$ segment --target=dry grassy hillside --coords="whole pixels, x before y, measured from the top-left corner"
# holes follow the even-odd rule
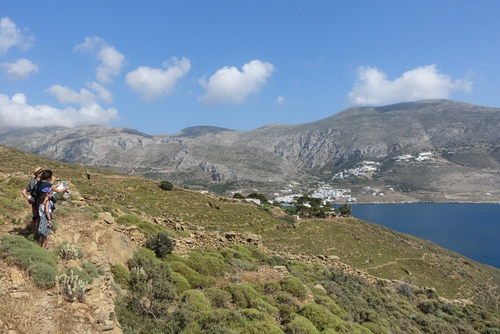
[[[424,240],[392,231],[386,228],[352,218],[325,220],[302,220],[299,226],[292,226],[279,208],[254,205],[223,197],[206,195],[180,188],[169,191],[160,190],[157,182],[53,161],[6,147],[0,146],[0,294],[0,329],[12,333],[96,333],[104,330],[114,333],[159,332],[208,333],[251,333],[256,332],[285,333],[401,333],[405,332],[494,333],[498,326],[500,270],[476,262]],[[28,183],[30,171],[37,165],[53,170],[57,179],[71,182],[72,198],[58,202],[49,252],[35,245],[29,234],[30,208],[18,193]],[[86,297],[73,303],[54,282],[54,276],[72,273],[87,279],[82,289]],[[147,238],[166,231],[176,243],[173,255],[160,257],[144,246]],[[167,295],[141,294],[142,280],[158,291],[169,291]]]

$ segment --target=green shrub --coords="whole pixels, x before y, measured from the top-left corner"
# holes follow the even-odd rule
[[[127,289],[128,287],[128,282],[129,274],[128,270],[122,265],[120,264],[116,264],[112,267],[111,268],[111,272],[113,276],[115,282],[117,282],[123,289]]]
[[[259,294],[254,288],[251,284],[246,283],[240,284],[236,284],[231,283],[224,285],[223,289],[231,294],[233,303],[237,304],[238,307],[243,308],[247,308],[251,307],[252,302],[259,298]]]
[[[320,333],[313,323],[306,318],[299,315],[296,315],[292,321],[286,326],[285,332],[288,334],[318,334]]]
[[[173,190],[174,187],[172,183],[168,181],[161,181],[159,187],[160,185],[160,188],[164,190],[169,191]]]
[[[300,299],[304,299],[307,295],[307,291],[304,285],[298,278],[291,276],[287,276],[280,281],[280,283],[282,290],[291,294],[291,295],[296,297]]]
[[[91,284],[93,283],[93,277],[90,276],[87,272],[76,267],[70,267],[66,269],[66,275],[70,275],[72,274],[78,276],[83,282]]]
[[[224,290],[211,287],[211,288],[206,289],[204,292],[205,295],[211,303],[212,307],[215,308],[227,308],[228,304],[230,303],[232,299],[232,295],[228,292]]]
[[[60,257],[60,258],[68,260],[73,259],[83,258],[85,254],[81,248],[77,247],[72,244],[67,242],[63,242],[63,243],[57,246],[53,251],[55,255]]]
[[[242,311],[242,313],[248,321],[245,326],[241,333],[244,334],[258,334],[262,333],[271,334],[281,334],[283,333],[280,328],[269,314],[253,309],[246,309]]]
[[[170,237],[169,233],[163,231],[150,236],[146,241],[145,246],[150,249],[154,251],[157,257],[163,257],[168,254],[169,254],[173,251],[175,247],[175,243]]]
[[[84,206],[86,207],[82,208],[83,211],[88,213],[96,220],[99,218],[98,215],[103,210],[99,207],[95,206]]]
[[[275,296],[281,291],[281,287],[279,283],[275,281],[269,281],[262,284],[264,294],[271,296]]]
[[[240,193],[235,193],[233,196],[233,198],[235,198],[242,199],[246,197]]]
[[[337,329],[343,324],[343,320],[333,314],[321,305],[310,303],[306,303],[303,308],[300,312],[300,314],[311,321],[315,326],[318,330],[322,331],[328,328]]]
[[[219,253],[223,255],[223,256],[226,262],[234,258],[245,260],[252,262],[252,252],[247,248],[243,245],[235,244],[237,245],[231,245],[231,246],[220,250]]]
[[[366,322],[362,324],[362,326],[368,329],[375,334],[391,334],[391,332],[383,326],[376,323],[370,322]]]
[[[177,294],[181,294],[187,290],[191,290],[191,286],[186,278],[180,274],[176,272],[172,272],[171,274],[176,290]]]
[[[133,214],[125,214],[127,215],[123,215],[117,218],[116,222],[120,225],[131,226],[135,225],[136,226],[142,222],[142,221],[137,215]]]
[[[54,267],[44,262],[34,262],[28,267],[28,271],[32,276],[36,285],[42,288],[50,288],[56,285],[57,269]]]
[[[254,271],[258,270],[258,266],[255,265],[251,263],[246,260],[242,260],[237,258],[233,258],[227,262],[229,271],[233,273],[242,273],[245,271]]]
[[[55,255],[22,237],[15,235],[5,235],[0,238],[2,242],[0,246],[0,251],[6,255],[11,261],[17,261],[24,269],[28,269],[32,263],[40,262],[45,263],[53,268],[57,267],[58,258]]]
[[[221,277],[227,274],[227,267],[222,259],[209,254],[203,254],[196,252],[191,252],[188,259],[185,261],[191,268],[195,270],[199,273],[206,276],[210,276]],[[216,255],[220,256],[219,254],[215,253]]]
[[[215,284],[215,280],[213,278],[201,275],[199,273],[192,269],[187,265],[181,262],[174,261],[170,263],[173,271],[177,272],[186,278],[193,288],[205,288],[211,286]]]
[[[88,273],[91,277],[95,278],[105,275],[105,271],[101,268],[97,266],[91,262],[83,262],[81,265],[83,270]]]
[[[345,313],[335,302],[334,300],[327,296],[321,296],[315,295],[314,298],[315,303],[316,303],[323,306],[324,307],[332,313],[337,316],[342,317]]]
[[[81,280],[79,276],[74,274],[73,271],[70,271],[69,275],[63,274],[56,278],[58,287],[60,293],[70,301],[76,301],[83,302],[86,297],[86,284]]]
[[[286,259],[278,255],[273,255],[269,257],[262,260],[261,262],[270,266],[286,266],[288,263]]]
[[[201,291],[197,290],[186,290],[181,296],[182,301],[187,303],[192,311],[200,316],[207,313],[212,311],[212,308],[210,302]]]
[[[237,310],[218,309],[213,312],[204,316],[200,319],[198,321],[203,334],[220,334],[234,334],[241,333],[242,328],[243,329],[247,322],[246,318]]]

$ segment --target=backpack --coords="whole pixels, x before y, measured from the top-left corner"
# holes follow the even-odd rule
[[[30,194],[29,194],[35,203],[38,197],[38,189],[41,183],[41,181],[40,180],[36,180],[34,187],[31,189]]]

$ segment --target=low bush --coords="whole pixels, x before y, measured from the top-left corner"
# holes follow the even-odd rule
[[[170,262],[171,268],[176,272],[177,272],[186,278],[193,288],[201,288],[201,289],[209,287],[215,284],[215,279],[205,276],[199,274],[199,273],[192,269],[187,265],[181,262],[175,261]]]
[[[83,262],[81,265],[83,270],[87,272],[91,277],[95,278],[105,275],[105,271],[101,268],[95,265],[94,263],[90,262]]]
[[[115,264],[115,265],[111,267],[111,272],[113,276],[115,282],[117,282],[123,289],[127,289],[128,287],[128,283],[129,273],[128,271],[123,265],[119,264]]]
[[[34,262],[29,266],[28,271],[32,276],[36,285],[40,287],[45,289],[54,287],[56,284],[57,269],[54,267],[44,262]]]
[[[272,317],[268,314],[254,309],[246,309],[241,312],[247,320],[245,327],[242,331],[242,334],[260,333],[273,334],[278,334],[283,333]]]
[[[203,333],[218,334],[234,334],[241,333],[247,323],[246,319],[239,310],[218,309],[213,312],[202,317],[198,322]]]
[[[204,293],[210,302],[213,308],[227,308],[232,299],[232,295],[228,292],[227,291],[211,287],[205,290]]]
[[[90,276],[86,271],[82,270],[77,267],[70,267],[66,269],[65,274],[69,276],[70,275],[72,274],[79,277],[83,282],[91,284],[93,283],[93,277]]]
[[[145,246],[150,249],[154,251],[157,257],[163,257],[169,254],[174,250],[175,246],[175,242],[170,237],[169,233],[163,231],[150,236],[146,241]]]
[[[80,269],[76,267],[71,267],[66,269],[66,274],[69,275],[72,271],[74,275],[78,275],[83,282],[91,284],[93,283],[93,279],[103,275],[105,274],[104,270],[100,268],[95,266],[93,263],[89,262],[83,262],[82,265],[82,269]]]
[[[164,190],[169,191],[173,190],[174,187],[172,183],[168,181],[161,181],[159,187]]]
[[[208,276],[221,277],[226,275],[228,269],[226,265],[221,257],[218,253],[213,254],[205,253],[191,252],[188,259],[185,261],[191,268],[195,270],[199,273],[203,275]]]
[[[264,294],[267,295],[275,297],[281,290],[281,287],[279,283],[275,281],[269,281],[262,284]]]
[[[312,322],[318,330],[322,331],[328,328],[338,330],[343,323],[342,319],[341,319],[333,314],[321,305],[310,303],[306,303],[300,312],[300,314]]]
[[[85,254],[81,248],[77,247],[72,244],[67,242],[63,242],[63,243],[57,246],[53,251],[53,253],[63,259],[69,260],[83,258]]]
[[[259,298],[259,294],[254,288],[251,284],[246,283],[240,284],[236,284],[230,283],[225,285],[224,285],[223,289],[231,294],[233,303],[237,304],[238,307],[243,308],[249,308],[254,301]]]
[[[285,333],[290,334],[319,334],[320,332],[314,325],[313,323],[306,318],[302,316],[298,315],[296,315],[285,328]]]
[[[228,270],[232,273],[242,273],[245,271],[254,271],[258,270],[258,266],[255,265],[251,263],[246,260],[236,259],[238,258],[233,258],[227,262],[228,266]]]
[[[201,291],[197,290],[186,290],[181,296],[181,300],[189,305],[191,311],[195,313],[200,317],[205,314],[212,311],[211,303]]]
[[[0,246],[0,251],[7,256],[9,260],[17,262],[25,269],[28,269],[31,264],[39,262],[45,263],[53,268],[57,267],[58,258],[55,255],[22,237],[15,235],[5,235],[0,238],[2,242]]]
[[[298,278],[291,276],[287,276],[280,281],[280,283],[282,290],[291,294],[291,295],[296,297],[300,299],[304,299],[306,297],[307,291],[304,285]]]
[[[85,281],[81,280],[79,276],[74,274],[73,271],[70,271],[69,275],[63,274],[56,278],[58,287],[60,293],[70,301],[76,301],[83,302],[86,297],[86,286]]]
[[[171,274],[173,282],[175,285],[176,290],[177,294],[181,294],[187,290],[191,290],[191,286],[190,284],[186,278],[180,274],[176,272],[172,272]]]
[[[88,213],[96,220],[99,218],[98,215],[103,210],[99,207],[95,206],[84,206],[86,207],[82,208],[83,211]]]
[[[262,260],[261,262],[264,264],[266,264],[272,266],[286,266],[288,263],[286,259],[278,255],[273,255],[269,257]]]

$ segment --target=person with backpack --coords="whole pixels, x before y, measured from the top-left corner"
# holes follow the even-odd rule
[[[53,174],[51,170],[43,170],[43,171],[40,177],[40,180],[37,185],[36,190],[36,199],[37,197],[36,205],[36,209],[38,212],[40,204],[39,200],[44,192],[42,190],[46,188],[50,188],[53,192],[58,193],[62,193],[66,191],[69,187],[70,186],[60,187],[61,184],[54,185],[52,184],[53,180]],[[38,230],[38,225],[37,223],[36,230],[37,232]],[[39,224],[40,220],[38,217],[38,222]],[[52,201],[52,197],[51,195],[51,199]]]
[[[39,218],[38,209],[36,203],[36,197],[37,187],[41,177],[43,170],[41,167],[35,167],[34,172],[35,178],[31,179],[29,183],[22,191],[22,195],[28,202],[28,203],[32,205],[32,226],[31,230],[34,235],[38,228],[38,224]]]
[[[50,232],[52,225],[51,223],[52,219],[52,213],[54,206],[51,200],[53,194],[53,190],[48,187],[41,189],[42,194],[39,200],[39,213],[40,221],[38,231],[41,237],[40,244],[42,248],[48,249],[49,240],[48,240]]]

